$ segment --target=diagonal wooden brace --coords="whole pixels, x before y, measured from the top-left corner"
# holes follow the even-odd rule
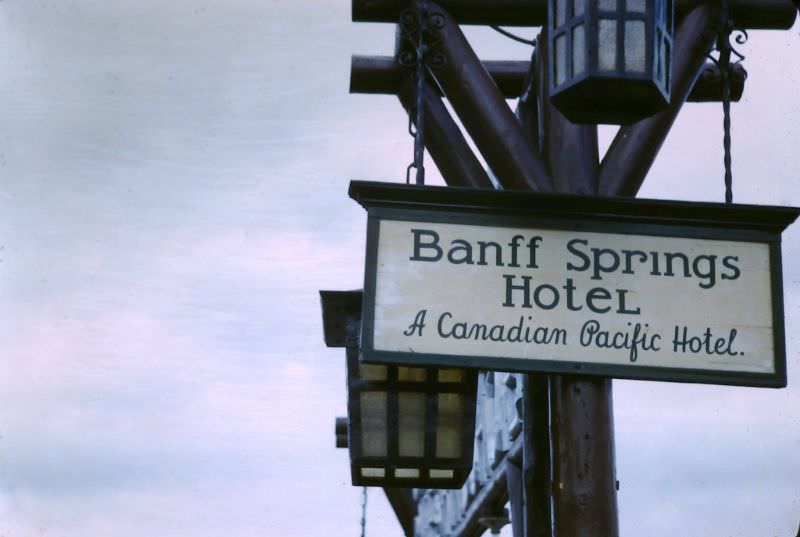
[[[351,60],[350,92],[370,94],[396,94],[408,69],[399,65],[393,56],[376,56],[354,55]],[[525,85],[531,66],[530,61],[505,61],[490,60],[481,62],[505,98],[524,97]],[[705,65],[701,74],[695,82],[686,102],[722,102],[722,83],[719,68],[709,61]],[[732,64],[733,74],[731,90],[731,102],[738,102],[742,97],[747,76],[744,67],[740,64]],[[430,87],[430,91],[439,91],[434,87]]]
[[[427,91],[424,100],[424,134],[427,149],[448,185],[477,188],[494,188],[482,165],[470,148],[461,131],[452,118],[438,95],[431,91]],[[405,109],[410,113],[415,105],[414,92],[414,83],[407,75],[404,80],[400,80],[398,96]]]
[[[710,50],[716,36],[710,27],[718,20],[719,12],[717,8],[704,4],[694,9],[680,24],[676,33],[673,66],[673,84],[671,102],[665,110],[651,117],[621,128],[618,132],[602,161],[599,178],[599,194],[605,196],[635,196],[646,176],[705,63],[706,55]]]
[[[497,86],[483,66],[453,18],[437,4],[430,3],[430,17],[439,17],[438,44],[433,47],[433,57],[439,56],[441,60],[431,62],[430,69],[459,118],[503,188],[539,191],[552,191],[552,182],[540,156],[531,150],[514,115]]]

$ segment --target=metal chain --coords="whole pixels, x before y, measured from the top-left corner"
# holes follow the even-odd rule
[[[415,105],[416,119],[416,130],[414,144],[414,166],[416,170],[415,184],[419,185],[424,185],[424,181],[425,171],[423,163],[424,155],[424,105],[426,86],[425,47],[424,40],[424,27],[427,16],[427,8],[425,0],[418,2],[419,6],[420,20],[418,33],[417,54],[418,59],[416,69],[416,101]]]
[[[428,0],[416,0],[413,6],[403,11],[400,16],[399,24],[401,36],[397,60],[400,65],[409,68],[414,67],[415,93],[414,105],[409,109],[409,134],[414,137],[414,160],[406,169],[406,183],[410,183],[411,169],[416,169],[415,184],[424,185],[425,170],[423,164],[425,144],[424,140],[425,120],[425,102],[428,89],[427,75],[428,67],[439,68],[447,62],[445,55],[439,50],[441,39],[441,31],[445,24],[444,15],[430,9]]]
[[[360,523],[361,525],[361,537],[365,537],[366,518],[367,500],[367,487],[365,486],[362,490],[362,511]]]
[[[731,98],[731,49],[730,36],[733,28],[729,15],[729,0],[721,0],[721,13],[722,23],[718,38],[719,64],[722,80],[723,128],[723,141],[725,174],[724,178],[725,188],[725,202],[730,205],[733,201],[732,184],[731,130],[730,108]]]
[[[413,162],[407,167],[406,176],[406,184],[410,183],[411,172],[412,168],[416,170],[415,177],[415,184],[424,185],[425,170],[423,162],[424,156],[424,105],[426,89],[426,59],[427,49],[425,41],[425,34],[427,29],[428,9],[427,0],[417,0],[415,12],[415,30],[413,38],[415,53],[415,104],[409,112],[409,134],[414,137]]]
[[[719,72],[722,86],[723,122],[723,140],[725,175],[724,179],[725,185],[725,200],[728,204],[732,203],[733,196],[732,192],[731,121],[731,106],[732,80],[735,71],[733,68],[739,65],[746,58],[731,44],[731,35],[736,32],[735,42],[740,45],[746,43],[749,36],[745,29],[735,27],[734,21],[730,18],[730,0],[720,0],[720,22],[712,26],[717,31],[717,38],[714,49],[707,56],[716,66]],[[714,58],[713,51],[717,51],[718,56]],[[730,61],[735,55],[735,62]]]

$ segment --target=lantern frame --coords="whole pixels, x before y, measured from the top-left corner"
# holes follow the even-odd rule
[[[547,42],[549,91],[552,103],[571,121],[578,123],[597,123],[626,124],[654,114],[666,107],[670,99],[674,22],[674,0],[548,0]],[[600,42],[603,37],[613,41],[613,45]]]
[[[329,346],[344,346],[346,350],[348,397],[348,420],[347,443],[350,452],[352,485],[425,488],[460,488],[470,473],[473,461],[477,388],[477,370],[467,368],[420,366],[409,364],[365,364],[360,359],[361,291],[334,292],[322,291],[322,298],[326,341]],[[376,426],[365,432],[364,421],[370,421]],[[375,443],[384,449],[383,453],[375,453]],[[384,432],[382,439],[376,437],[382,428]],[[443,408],[451,411],[443,418]],[[457,450],[451,439],[457,437]]]

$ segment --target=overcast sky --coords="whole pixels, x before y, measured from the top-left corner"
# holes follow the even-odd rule
[[[163,537],[358,535],[361,491],[349,485],[348,453],[334,447],[333,418],[346,414],[343,350],[323,347],[318,290],[361,288],[366,215],[346,194],[350,178],[401,181],[413,151],[404,116],[394,97],[347,95],[350,54],[391,54],[394,38],[392,25],[352,24],[349,0],[0,0],[0,536]],[[800,224],[783,236],[789,388],[778,390],[616,381],[614,397],[622,535],[722,537],[735,536],[795,536],[800,512]],[[744,100],[733,107],[734,197],[740,203],[800,205],[796,144],[800,137],[800,25],[787,32],[753,32],[743,49],[749,74]],[[687,105],[642,190],[641,196],[685,200],[723,200],[721,106]],[[487,30],[469,32],[483,59],[526,59],[531,51]],[[369,500],[367,535],[402,535],[379,490]]]

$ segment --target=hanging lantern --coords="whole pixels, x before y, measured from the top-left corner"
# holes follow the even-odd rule
[[[425,488],[460,488],[471,470],[473,456],[477,384],[477,371],[468,369],[365,364],[359,361],[359,347],[361,291],[340,292],[322,291],[323,320],[327,346],[345,346],[347,359],[348,406],[348,441],[353,485]]]
[[[551,101],[569,120],[578,123],[605,123],[620,124],[629,123],[654,114],[666,107],[670,98],[674,0],[549,0],[548,24],[549,72]]]

